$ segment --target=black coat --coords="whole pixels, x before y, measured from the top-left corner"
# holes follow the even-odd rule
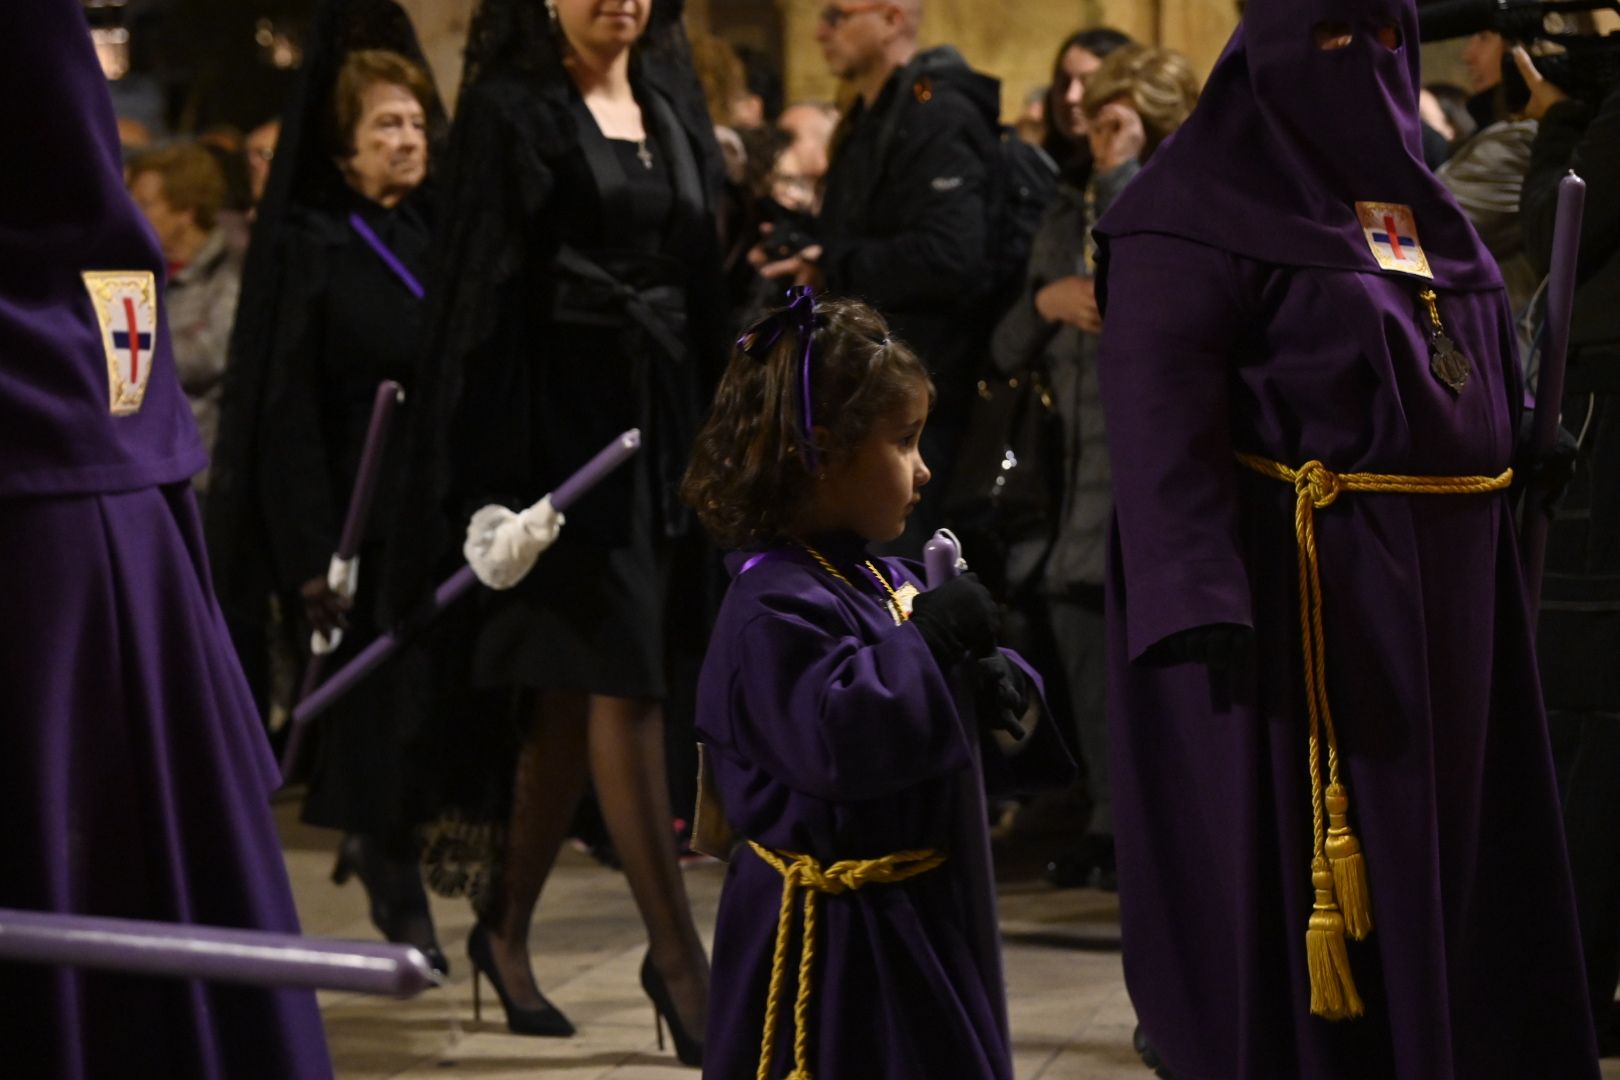
[[[1540,629],[1540,653],[1548,707],[1576,711],[1620,711],[1620,670],[1613,662],[1620,649],[1620,301],[1620,90],[1617,86],[1598,110],[1574,100],[1553,106],[1540,124],[1524,185],[1521,211],[1527,251],[1542,272],[1550,261],[1558,183],[1568,170],[1574,169],[1589,184],[1582,230],[1563,413],[1563,425],[1582,436],[1577,471],[1550,530]]]
[[[826,182],[824,204],[818,228],[828,290],[872,303],[889,321],[896,335],[917,351],[938,382],[941,411],[950,417],[965,405],[971,380],[985,351],[989,328],[983,302],[988,296],[988,233],[998,135],[999,83],[972,71],[953,49],[941,48],[922,53],[892,76],[870,109],[858,104],[841,127]]]
[[[343,209],[296,212],[285,222],[289,287],[284,291],[261,421],[258,484],[277,585],[290,590],[324,573],[337,542],[358,470],[378,384],[388,378],[405,386],[409,409],[419,351],[423,304],[347,220],[350,211],[358,212],[386,246],[419,281],[425,272],[431,236],[424,190],[390,212],[357,196]],[[385,456],[375,498],[362,538],[367,545],[382,542],[403,483],[397,436]]]

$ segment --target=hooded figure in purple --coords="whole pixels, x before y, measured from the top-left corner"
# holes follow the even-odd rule
[[[126,193],[110,99],[78,0],[9,5],[0,21],[6,55],[0,89],[14,106],[0,115],[0,136],[13,166],[0,171],[0,595],[6,617],[0,624],[0,907],[295,932],[298,924],[267,802],[278,778],[211,589],[190,478],[206,465],[205,455],[174,369],[162,304],[164,261],[155,238]],[[0,963],[0,1041],[7,1075],[69,1079],[139,1074],[180,1078],[312,1078],[332,1075],[314,993]]]
[[[1596,1077],[1561,829],[1507,491],[1523,391],[1506,295],[1493,261],[1454,202],[1423,165],[1417,115],[1418,45],[1412,0],[1251,0],[1194,113],[1097,226],[1105,261],[1100,373],[1114,473],[1116,517],[1108,585],[1111,659],[1109,690],[1126,978],[1146,1034],[1177,1080],[1471,1080]]]

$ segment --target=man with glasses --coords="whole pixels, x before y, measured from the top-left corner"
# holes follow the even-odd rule
[[[918,51],[917,36],[922,0],[830,2],[823,10],[816,35],[831,72],[852,86],[858,99],[843,122],[826,180],[817,244],[788,258],[770,262],[760,246],[751,258],[766,278],[819,286],[873,303],[929,366],[939,390],[939,402],[923,437],[923,452],[935,476],[898,547],[912,551],[941,523],[939,511],[969,399],[972,374],[987,341],[987,253],[991,179],[999,129],[999,82],[971,70],[958,52],[949,46]]]

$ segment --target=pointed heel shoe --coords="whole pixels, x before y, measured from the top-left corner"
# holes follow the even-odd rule
[[[660,1051],[664,1049],[664,1024],[668,1025],[678,1061],[683,1065],[701,1068],[704,1052],[704,1040],[687,1031],[676,1012],[672,999],[661,975],[653,964],[650,955],[644,958],[640,975],[642,987],[655,1007],[655,1027]]]
[[[344,886],[352,877],[358,877],[369,898],[371,921],[385,939],[393,943],[413,945],[421,951],[432,969],[442,977],[449,977],[449,963],[436,939],[426,896],[413,862],[404,869],[381,856],[359,834],[346,834],[338,849],[330,877],[335,886]]]
[[[564,1014],[541,995],[542,1006],[535,1008],[522,1008],[513,1003],[497,973],[485,926],[481,923],[475,926],[468,939],[468,954],[473,970],[473,1001],[475,1022],[481,1021],[480,979],[487,978],[493,987],[506,1015],[508,1029],[514,1034],[560,1038],[575,1035],[575,1028]]]

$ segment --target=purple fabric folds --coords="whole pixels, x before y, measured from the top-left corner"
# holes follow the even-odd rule
[[[0,590],[11,616],[0,625],[0,685],[7,687],[0,733],[0,783],[7,826],[0,833],[0,907],[295,932],[299,925],[266,801],[279,780],[211,591],[193,496],[184,484],[109,495],[7,501],[0,519]],[[331,1076],[314,994],[21,964],[0,966],[0,1038],[14,1074],[76,1080],[127,1074],[133,1062],[155,1075],[232,1080]]]

